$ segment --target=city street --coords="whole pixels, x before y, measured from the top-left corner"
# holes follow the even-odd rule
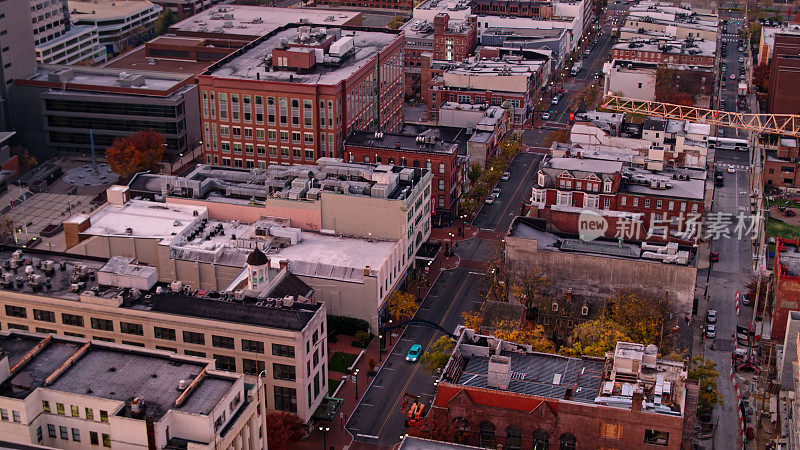
[[[476,228],[490,230],[494,229],[505,232],[514,217],[520,214],[522,205],[530,199],[535,173],[542,156],[531,153],[519,153],[507,168],[511,175],[508,181],[500,181],[497,185],[501,190],[500,196],[494,199],[494,203],[490,205],[484,203],[472,223]]]
[[[711,251],[719,251],[719,262],[712,263],[708,289],[709,299],[706,307],[701,306],[699,312],[703,313],[707,309],[717,310],[716,339],[706,339],[703,356],[715,362],[719,373],[718,390],[723,398],[723,404],[715,408],[714,419],[718,424],[713,448],[736,448],[739,434],[738,425],[737,398],[730,379],[731,353],[735,347],[735,333],[737,323],[749,327],[752,316],[752,306],[741,305],[739,317],[735,313],[735,293],[738,288],[742,296],[746,291],[745,286],[753,279],[752,270],[752,245],[748,234],[739,239],[732,226],[730,239],[723,237],[711,241]],[[715,167],[723,172],[725,186],[716,188],[711,213],[730,214],[735,219],[739,213],[749,214],[748,153],[728,150],[717,150]],[[702,285],[708,275],[708,269],[698,270],[698,284]],[[732,164],[736,171],[734,174],[727,173],[727,168]],[[710,349],[713,341],[714,349]]]
[[[735,21],[743,19],[741,11],[722,11],[719,16],[734,22],[727,25],[727,34],[724,29],[720,34],[720,40],[718,47],[719,61],[726,66],[726,70],[722,71],[720,65],[718,72],[725,81],[725,85],[719,89],[719,98],[722,103],[718,103],[720,110],[729,111],[737,111],[737,100],[738,96],[737,91],[740,74],[740,67],[745,67],[745,63],[739,63],[739,57],[746,57],[745,53],[738,50],[739,35]],[[721,128],[722,132],[717,135],[721,137],[746,139],[747,132],[735,129]],[[726,57],[721,57],[720,49],[723,42],[727,43],[726,52]],[[752,72],[747,67],[745,74],[749,75]],[[731,75],[735,76],[734,80],[730,79]],[[749,85],[750,80],[746,79]]]
[[[437,329],[424,325],[411,324],[400,336],[401,340],[375,377],[347,423],[346,427],[356,440],[375,444],[392,445],[400,440],[401,435],[405,434],[404,416],[399,409],[405,393],[421,396],[424,401],[430,402],[433,398],[435,377],[428,372],[420,362],[413,363],[405,361],[405,355],[413,344],[421,344],[425,352],[443,333]],[[481,302],[480,289],[482,275],[461,268],[442,272],[420,306],[414,318],[429,321],[439,325],[446,330],[452,331],[462,321],[461,312],[477,309]]]

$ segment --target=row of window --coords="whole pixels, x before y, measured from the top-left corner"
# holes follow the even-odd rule
[[[70,405],[70,417],[80,418],[80,407],[76,405]],[[94,409],[86,407],[84,410],[84,419],[94,421]],[[56,414],[61,415],[66,415],[65,404],[56,401]],[[44,413],[52,414],[52,409],[49,401],[43,399],[42,404],[42,409]],[[107,423],[108,421],[108,412],[104,410],[99,410],[99,418],[100,422]]]
[[[56,433],[56,426],[53,424],[47,424],[48,436],[51,438],[55,438],[59,437],[63,440],[69,440],[71,435],[72,442],[81,442],[80,430],[76,428],[69,429],[64,426],[58,426],[58,436]],[[109,434],[105,433],[99,433],[91,430],[89,433],[90,441],[90,445],[99,446],[102,438],[102,446],[109,448],[111,447],[111,438]],[[37,427],[37,440],[41,443],[43,439],[41,427]]]

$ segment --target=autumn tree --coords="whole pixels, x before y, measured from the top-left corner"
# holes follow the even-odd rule
[[[770,72],[769,67],[765,64],[760,64],[753,69],[753,81],[756,86],[760,91],[764,92],[768,91],[769,87],[769,78]]]
[[[698,405],[700,410],[708,410],[714,407],[715,404],[721,403],[722,398],[717,388],[717,380],[719,374],[716,369],[716,364],[712,361],[698,356],[691,360],[689,370],[687,375],[689,379],[695,380],[699,382],[699,390]]]
[[[452,353],[453,347],[453,341],[447,336],[442,336],[432,344],[429,350],[422,354],[421,361],[427,370],[432,374],[437,374],[439,370],[444,368]]]
[[[129,136],[115,139],[111,146],[106,151],[106,159],[112,171],[124,178],[129,178],[136,173],[154,169],[163,157],[165,140],[164,136],[152,130],[143,130]]]
[[[676,69],[665,65],[659,65],[656,71],[655,80],[655,99],[656,101],[688,106],[694,106],[694,98],[692,94],[695,90],[692,86],[680,81]]]
[[[304,435],[306,430],[306,426],[300,417],[295,414],[284,411],[281,412],[267,413],[266,416],[268,447],[272,450],[285,450],[291,448],[292,444],[300,440]]]
[[[10,154],[13,156],[17,156],[19,163],[20,167],[23,172],[28,170],[38,165],[38,159],[31,154],[28,149],[18,145],[17,145],[10,148]]]
[[[544,147],[549,148],[552,144],[556,142],[561,143],[568,143],[570,139],[570,131],[566,129],[561,129],[552,131],[545,136],[544,143]]]
[[[543,326],[539,325],[532,325],[527,322],[521,325],[507,321],[501,321],[493,325],[495,329],[494,333],[495,337],[511,342],[531,345],[533,352],[552,353],[556,351],[555,344],[547,337]]]
[[[550,283],[543,271],[539,269],[526,264],[509,264],[511,292],[529,311],[542,295],[543,291]]]
[[[462,319],[462,324],[467,328],[478,331],[480,329],[482,320],[478,312],[471,312],[465,311],[461,313]]]
[[[412,294],[397,290],[390,295],[387,305],[390,316],[391,314],[400,323],[409,319],[413,316],[417,309],[416,297]]]
[[[170,8],[164,8],[159,16],[154,23],[154,33],[158,36],[166,33],[168,28],[172,25],[177,22],[177,18],[173,12]]]
[[[626,291],[615,294],[607,300],[607,306],[601,317],[583,323],[575,327],[569,339],[569,344],[563,351],[568,354],[577,355],[603,356],[606,352],[614,350],[617,341],[623,341],[639,343],[647,345],[658,342],[662,326],[668,315],[667,299],[648,297],[633,291]]]
[[[387,28],[394,29],[399,29],[405,22],[404,18],[401,16],[397,15],[392,17],[387,25]]]

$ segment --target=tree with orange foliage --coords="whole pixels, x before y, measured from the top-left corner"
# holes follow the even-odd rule
[[[267,413],[266,418],[268,446],[271,450],[282,450],[290,448],[293,443],[301,439],[305,433],[306,426],[300,417],[295,414],[284,411],[281,412]]]
[[[152,130],[143,130],[129,136],[115,139],[111,146],[106,149],[106,159],[112,171],[124,178],[129,178],[136,173],[154,169],[163,157],[165,146],[165,139],[163,135]]]

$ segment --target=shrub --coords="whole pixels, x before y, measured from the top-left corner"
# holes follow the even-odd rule
[[[372,334],[366,331],[358,331],[354,336],[353,345],[357,347],[363,348],[367,347],[372,338]]]
[[[332,315],[328,315],[327,318],[329,333],[329,335],[342,334],[350,336],[355,336],[358,332],[369,330],[369,324],[365,320],[349,317]]]

